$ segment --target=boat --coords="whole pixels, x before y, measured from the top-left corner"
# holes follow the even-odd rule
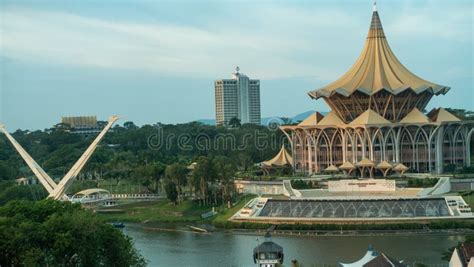
[[[125,228],[125,224],[122,222],[113,222],[112,225],[116,228],[121,229]]]
[[[195,231],[200,232],[206,233],[209,232],[205,229],[192,226],[188,225],[189,228]]]

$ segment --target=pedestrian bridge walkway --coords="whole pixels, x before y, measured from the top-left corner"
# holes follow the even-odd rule
[[[145,201],[163,199],[166,197],[158,194],[139,193],[137,194],[111,194],[108,190],[97,188],[92,189],[87,189],[79,192],[72,196],[70,199],[71,202],[85,204],[93,204],[108,203],[120,200],[136,200]]]

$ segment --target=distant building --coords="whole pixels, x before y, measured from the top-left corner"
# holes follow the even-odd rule
[[[70,132],[76,134],[87,136],[93,135],[97,135],[101,130],[101,123],[97,121],[97,120],[96,116],[78,116],[74,117],[62,117],[61,124],[64,124],[69,126],[70,128]]]
[[[457,248],[454,250],[450,260],[449,267],[474,267],[474,243],[463,243],[459,249]]]
[[[29,185],[29,180],[27,178],[23,177],[22,178],[16,179],[17,186],[18,185]]]
[[[260,81],[250,79],[245,75],[239,72],[239,66],[236,70],[231,79],[223,79],[215,81],[215,93],[216,115],[216,125],[228,125],[231,119],[235,118],[239,119],[242,124],[249,123],[256,124],[260,124],[261,115],[260,110]]]

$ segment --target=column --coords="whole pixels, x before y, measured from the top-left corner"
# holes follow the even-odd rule
[[[443,166],[444,162],[443,157],[443,142],[444,130],[444,126],[438,126],[440,127],[436,134],[435,139],[436,137],[436,148],[435,146],[436,154],[436,173],[438,174],[442,174],[443,172]]]

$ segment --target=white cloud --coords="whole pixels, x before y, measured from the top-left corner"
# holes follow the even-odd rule
[[[0,12],[1,16],[0,34],[1,55],[19,60],[111,68],[150,71],[173,75],[200,76],[213,79],[230,73],[234,65],[240,65],[244,72],[252,73],[252,76],[265,79],[317,76],[320,80],[329,81],[342,74],[341,66],[349,68],[362,46],[370,19],[362,20],[346,8],[342,10],[329,7],[298,7],[269,4],[262,8],[256,8],[246,15],[246,19],[252,25],[235,23],[218,17],[207,27],[188,25],[175,25],[158,21],[154,24],[148,23],[129,22],[81,16],[69,13],[9,7]],[[450,11],[457,15],[440,17],[429,5],[425,10],[407,10],[398,12],[387,25],[386,31],[398,39],[418,35],[450,38],[463,36],[469,38],[472,31],[466,34],[466,27],[452,28],[459,24],[472,22],[469,11],[456,8]]]
[[[263,14],[256,15],[257,18],[278,18],[270,21],[262,20],[253,29],[234,27],[230,24],[211,29],[203,29],[191,26],[182,26],[160,23],[152,24],[111,21],[65,13],[11,8],[2,12],[1,45],[3,56],[32,61],[45,61],[49,63],[70,64],[111,68],[146,70],[174,74],[212,77],[226,69],[225,73],[229,73],[234,64],[240,64],[260,78],[292,77],[317,73],[322,77],[329,74],[327,69],[293,59],[295,52],[308,51],[318,51],[318,47],[328,45],[321,42],[314,42],[314,38],[295,38],[304,31],[298,32],[303,26],[317,28],[327,24],[329,13],[314,17],[305,10],[276,8],[265,10]],[[340,14],[341,24],[350,18]],[[298,29],[291,33],[291,28]]]
[[[421,39],[444,39],[468,42],[472,42],[473,5],[470,1],[450,3],[445,1],[445,5],[440,5],[440,3],[435,1],[428,1],[421,6],[414,6],[415,4],[410,2],[407,7],[397,15],[387,29],[395,35],[401,38],[410,38],[417,37]]]

